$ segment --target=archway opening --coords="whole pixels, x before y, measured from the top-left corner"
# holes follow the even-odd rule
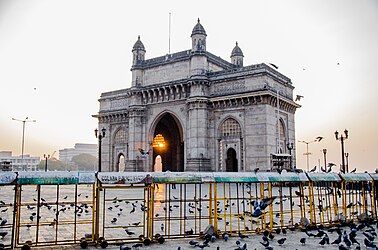
[[[155,172],[162,172],[162,159],[160,155],[157,155],[155,159],[155,161],[154,168]]]
[[[154,133],[153,146],[154,171],[157,171],[158,169],[156,164],[158,159],[157,156],[160,156],[162,166],[160,171],[170,171],[175,172],[180,171],[184,171],[184,146],[182,138],[180,131],[180,126],[176,121],[173,116],[169,114],[164,114],[160,120],[157,124]]]
[[[125,171],[125,158],[123,154],[121,154],[118,156],[118,160],[117,163],[118,161],[117,167],[119,172],[121,172]]]
[[[229,148],[227,151],[226,166],[226,171],[229,172],[238,172],[238,162],[236,156],[236,152],[233,148]]]

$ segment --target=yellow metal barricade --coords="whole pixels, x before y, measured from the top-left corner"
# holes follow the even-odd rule
[[[0,172],[0,248],[9,249],[14,249],[14,237],[15,229],[16,213],[16,209],[17,189],[15,183],[16,177],[16,173],[10,172]]]
[[[89,242],[93,240],[92,235],[93,216],[92,211],[94,203],[93,196],[94,184],[79,184],[79,174],[76,172],[20,172],[18,177],[16,207],[17,211],[15,236],[16,242],[16,246],[20,246],[26,244],[30,246],[41,246],[74,244],[79,243],[81,238],[87,236]]]
[[[113,244],[142,241],[146,239],[152,240],[151,233],[151,224],[150,220],[153,209],[151,203],[153,195],[153,186],[146,182],[146,173],[118,173],[102,172],[98,174],[95,217],[96,221],[95,232],[96,242],[100,243],[102,238],[108,242]]]
[[[355,220],[365,221],[369,219],[374,218],[374,211],[375,201],[373,187],[373,180],[371,176],[367,173],[348,173],[344,174],[339,174],[343,180],[343,194],[344,192],[343,201],[343,209],[346,220],[357,221]]]

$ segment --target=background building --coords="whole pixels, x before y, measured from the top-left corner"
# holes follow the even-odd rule
[[[146,49],[139,36],[133,47],[132,78],[132,87],[101,94],[99,113],[93,117],[98,118],[100,129],[105,128],[108,134],[102,139],[102,167],[103,171],[181,171],[251,171],[257,168],[264,170],[273,170],[277,168],[290,168],[290,157],[295,155],[295,149],[289,151],[286,145],[290,142],[295,142],[295,129],[294,114],[299,105],[293,101],[293,86],[290,79],[265,63],[247,66],[243,65],[243,53],[237,42],[231,51],[230,62],[208,52],[206,45],[206,32],[199,20],[192,30],[191,38],[192,44],[191,49],[150,59],[145,59]]]
[[[14,156],[12,155],[12,151],[0,151],[0,164],[3,169],[4,165],[7,168],[3,170],[8,170],[10,164],[12,172],[13,171],[23,171],[21,170],[28,171],[37,171],[40,161],[40,157],[32,157],[29,155],[18,156]]]
[[[87,154],[97,157],[97,146],[96,144],[76,143],[74,147],[75,148],[68,148],[60,150],[59,151],[59,160],[66,163],[70,163],[71,162],[73,157],[82,154]]]

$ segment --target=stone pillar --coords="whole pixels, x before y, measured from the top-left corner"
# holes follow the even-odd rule
[[[186,167],[185,171],[206,172],[211,171],[208,147],[208,109],[207,107],[208,99],[205,95],[207,87],[205,81],[201,81],[196,83],[191,86],[191,93],[192,97],[189,98],[187,102],[188,108],[188,118],[187,141],[187,158]]]
[[[126,163],[125,171],[135,172],[140,171],[144,171],[147,167],[147,159],[142,159],[138,148],[142,148],[146,149],[145,136],[145,123],[144,125],[145,117],[145,112],[144,107],[140,106],[134,106],[129,109],[129,129],[128,133],[129,157]]]

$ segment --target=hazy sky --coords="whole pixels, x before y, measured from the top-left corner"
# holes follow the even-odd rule
[[[99,106],[98,100],[102,92],[131,87],[131,77],[132,47],[139,34],[147,50],[146,59],[168,54],[168,19],[171,11],[171,53],[191,48],[191,32],[199,17],[207,33],[207,50],[228,60],[237,40],[244,54],[244,64],[273,63],[279,67],[279,71],[292,79],[295,88],[294,93],[304,96],[296,113],[296,140],[312,141],[316,136],[324,136],[324,141],[310,144],[310,166],[318,165],[318,158],[323,163],[322,147],[328,149],[327,160],[337,164],[341,163],[340,142],[335,140],[334,131],[348,129],[350,136],[346,143],[346,150],[349,154],[350,168],[357,167],[358,171],[372,170],[378,167],[377,153],[378,125],[378,0],[357,0],[292,1],[286,0],[232,1],[136,1],[58,0],[8,1],[0,0],[0,150],[12,150],[15,155],[21,155],[22,122],[12,121],[12,117],[23,120],[25,116],[38,121],[34,123],[26,123],[25,154],[41,156],[63,148],[73,147],[75,143],[97,143],[93,131],[98,122],[90,115],[97,114]],[[296,143],[298,167],[306,168],[305,147],[304,143]]]

